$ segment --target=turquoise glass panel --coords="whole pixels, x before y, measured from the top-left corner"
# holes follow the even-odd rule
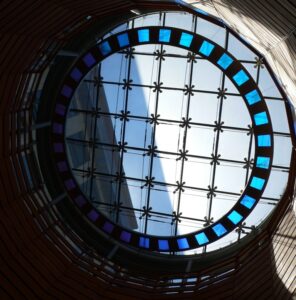
[[[261,99],[261,98],[257,90],[254,90],[250,92],[245,95],[246,98],[250,106],[251,105],[252,105],[262,100]]]
[[[262,190],[263,187],[265,182],[265,179],[264,179],[254,176],[251,181],[250,186],[254,188],[254,189],[261,190]]]
[[[188,243],[187,238],[180,238],[182,239],[178,239],[177,241],[179,249],[184,250],[182,249],[187,249],[189,248],[189,244]]]
[[[268,124],[268,118],[266,112],[261,112],[254,115],[255,124],[258,126],[261,125]]]
[[[149,29],[142,29],[138,30],[138,38],[139,42],[149,42]]]
[[[232,64],[233,60],[230,56],[225,53],[220,57],[220,58],[217,63],[218,63],[219,66],[224,70],[225,70]]]
[[[270,164],[270,159],[271,158],[267,157],[258,156],[256,162],[256,167],[266,169],[268,169]]]
[[[243,218],[237,211],[233,210],[227,217],[234,225],[237,225]]]
[[[241,86],[242,85],[249,80],[249,78],[247,74],[246,74],[244,70],[241,70],[233,76],[233,80],[235,81],[238,86]]]
[[[99,45],[99,48],[102,54],[103,55],[105,56],[109,54],[110,52],[111,54],[111,49],[110,45],[108,41],[107,41],[103,42],[103,43]]]
[[[258,143],[258,146],[261,147],[270,147],[271,145],[271,136],[269,135],[258,135],[257,139]]]
[[[224,226],[220,223],[216,224],[218,225],[213,226],[213,230],[218,237],[219,237],[225,234],[227,231]]]
[[[172,30],[166,29],[160,29],[159,34],[159,42],[168,42],[170,41],[171,31]]]
[[[247,208],[250,209],[252,208],[256,201],[255,199],[247,195],[245,195],[241,201],[240,203]]]
[[[209,241],[205,233],[203,231],[202,233],[196,234],[195,237],[199,245],[202,245],[208,243]]]
[[[201,46],[199,50],[199,52],[208,57],[212,52],[215,46],[211,43],[206,41],[204,41]]]
[[[183,32],[181,35],[180,41],[179,43],[181,46],[190,47],[193,37],[193,35],[186,33]]]

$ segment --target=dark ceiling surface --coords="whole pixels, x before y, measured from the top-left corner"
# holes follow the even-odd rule
[[[153,272],[153,266],[145,266],[145,260],[137,262],[138,269],[128,270],[116,259],[116,247],[109,253],[100,253],[86,244],[64,221],[54,207],[60,198],[52,199],[45,190],[45,184],[38,175],[38,165],[33,157],[34,140],[32,123],[36,91],[42,83],[42,75],[58,52],[92,26],[101,22],[110,22],[129,14],[131,9],[146,11],[181,8],[173,1],[124,1],[38,0],[5,0],[0,3],[0,41],[1,47],[0,100],[0,137],[1,141],[0,188],[1,201],[0,220],[0,295],[1,299],[146,299],[166,299],[170,298],[191,299],[198,295],[199,299],[291,299],[295,281],[290,267],[295,258],[295,239],[296,221],[291,207],[294,177],[290,179],[288,189],[269,225],[241,250],[231,256],[193,272],[191,268],[192,262],[188,259],[184,265],[184,271]],[[281,270],[283,274],[290,273],[281,279],[276,275],[279,271],[276,263],[281,262]]]

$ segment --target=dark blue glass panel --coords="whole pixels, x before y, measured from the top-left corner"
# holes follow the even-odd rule
[[[203,232],[200,233],[195,235],[195,237],[199,245],[202,245],[208,243],[209,241],[205,233]]]
[[[81,195],[79,195],[76,199],[75,197],[75,202],[79,207],[83,207],[87,202],[87,200]]]
[[[262,190],[263,187],[265,182],[265,179],[264,179],[254,176],[251,181],[250,186],[254,188],[254,189],[261,190]]]
[[[258,135],[257,139],[258,141],[258,146],[261,147],[270,147],[271,145],[271,136],[269,135]]]
[[[121,34],[117,36],[118,42],[120,47],[125,47],[129,45],[129,38],[127,33],[122,33],[124,34]]]
[[[107,55],[112,52],[110,45],[108,41],[104,41],[106,42],[102,42],[99,46],[100,52],[101,50],[102,55],[106,56]]]
[[[267,157],[258,156],[257,159],[256,163],[256,167],[266,169],[268,169],[270,164],[270,159],[271,158]]]
[[[66,108],[65,106],[61,104],[57,104],[56,107],[55,112],[61,116],[64,116],[66,112]]]
[[[249,78],[247,74],[246,74],[244,70],[241,70],[233,76],[233,80],[235,81],[238,86],[241,86],[242,85],[249,80]]]
[[[64,182],[67,189],[67,190],[71,190],[75,188],[76,184],[75,186],[75,183],[73,179],[69,179]]]
[[[237,225],[243,218],[237,211],[233,210],[227,217],[234,225]]]
[[[129,243],[131,239],[131,233],[124,231],[122,231],[120,237],[121,240],[125,242]]]
[[[80,80],[82,76],[82,74],[79,70],[78,68],[74,68],[71,73],[70,75],[72,79],[73,78],[76,82]]]
[[[187,238],[180,238],[182,239],[178,239],[177,241],[179,249],[184,250],[182,249],[187,249],[189,248],[189,244],[188,243]]]
[[[166,251],[170,249],[169,246],[168,240],[158,240],[158,244],[159,250],[161,250]]]
[[[199,50],[199,52],[207,57],[211,54],[215,46],[211,43],[207,41],[203,41],[203,42]]]
[[[268,124],[268,118],[266,112],[261,112],[254,115],[255,124],[258,126],[261,125]]]
[[[64,147],[62,143],[54,143],[54,152],[55,152],[59,153],[64,152]]]
[[[218,63],[219,66],[224,70],[225,70],[232,64],[233,60],[230,56],[225,53],[220,57],[220,58],[217,63]]]
[[[113,230],[114,229],[114,225],[113,224],[109,222],[105,222],[102,229],[106,232],[110,234]]]
[[[148,250],[149,246],[149,238],[144,237],[140,237],[139,244],[139,246],[143,248],[147,248]]]
[[[64,161],[62,161],[57,164],[59,172],[64,172],[68,170],[68,167],[66,162]]]
[[[138,30],[138,38],[139,42],[149,42],[149,29],[142,29]]]
[[[190,47],[193,37],[193,35],[186,33],[182,32],[179,44],[182,46],[189,47]]]
[[[245,95],[246,98],[250,106],[251,105],[252,105],[262,100],[261,99],[261,98],[257,90],[254,90],[250,92]]]
[[[93,209],[93,210],[90,211],[87,215],[90,220],[94,222],[99,218],[99,215],[97,211]]]
[[[83,59],[83,60],[87,67],[92,67],[95,63],[96,62],[94,58],[91,53],[89,53],[85,55]]]
[[[54,123],[53,126],[53,132],[57,134],[62,134],[63,132],[64,127],[63,124],[58,123]]]
[[[170,41],[171,31],[170,29],[160,29],[159,32],[159,42],[168,42]]]
[[[218,225],[213,226],[213,230],[218,237],[219,237],[225,234],[227,231],[224,226],[220,223],[216,224]]]
[[[247,195],[245,195],[241,201],[240,203],[247,208],[250,209],[252,208],[256,201],[255,199]]]
[[[70,98],[72,94],[73,90],[72,88],[66,85],[64,85],[62,89],[62,90],[61,94],[67,98]]]

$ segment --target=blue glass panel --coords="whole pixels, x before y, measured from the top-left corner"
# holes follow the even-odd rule
[[[122,231],[120,237],[121,240],[125,242],[129,243],[131,239],[131,233],[124,231]]]
[[[57,164],[59,172],[64,172],[68,171],[68,167],[66,162],[64,161],[62,161]]]
[[[70,191],[71,190],[75,188],[76,186],[75,181],[74,183],[73,179],[69,179],[64,182],[67,189],[68,190]]]
[[[64,152],[64,147],[62,143],[54,143],[54,151],[58,153]]]
[[[81,79],[82,75],[82,74],[79,70],[78,68],[74,68],[71,73],[70,75],[72,79],[73,78],[75,81],[79,81]]]
[[[64,129],[64,128],[63,124],[57,123],[55,122],[53,125],[53,132],[58,134],[62,134]]]
[[[270,160],[270,158],[268,157],[264,157],[258,156],[257,159],[256,163],[256,167],[260,168],[267,169],[269,168]]]
[[[208,243],[209,241],[205,233],[203,231],[202,233],[196,234],[195,237],[199,245],[202,245]]]
[[[180,238],[182,239],[178,239],[177,241],[179,249],[187,249],[189,248],[189,244],[188,243],[187,238]]]
[[[168,240],[158,240],[158,244],[159,250],[169,250],[169,245]]]
[[[204,41],[201,46],[199,50],[199,52],[208,57],[212,52],[215,46],[211,43],[210,42]]]
[[[247,208],[250,209],[252,208],[256,201],[255,199],[247,195],[245,195],[241,201],[240,203]]]
[[[159,34],[159,42],[168,42],[170,41],[171,31],[170,29],[160,29]]]
[[[250,92],[245,95],[246,98],[250,106],[251,105],[252,105],[262,100],[261,99],[261,98],[257,90],[254,90]]]
[[[149,238],[144,237],[140,237],[139,244],[140,247],[145,248],[149,248]]]
[[[240,86],[242,85],[249,80],[249,78],[247,74],[246,74],[244,70],[240,70],[238,73],[233,76],[233,78],[237,85]]]
[[[90,67],[94,65],[96,61],[95,60],[93,56],[89,53],[85,55],[83,59],[83,60],[87,67]]]
[[[193,35],[186,33],[182,32],[181,37],[179,43],[181,46],[190,47],[193,37]]]
[[[266,112],[261,112],[254,115],[255,124],[258,126],[259,125],[263,125],[268,123],[268,118]]]
[[[139,42],[149,42],[149,29],[140,29],[142,30],[138,30],[138,38]]]
[[[220,57],[220,58],[217,63],[218,63],[219,66],[224,70],[225,70],[232,64],[233,60],[230,56],[225,53]]]
[[[70,87],[66,85],[64,85],[61,92],[63,96],[66,96],[64,97],[68,98],[72,95],[73,89]]]
[[[124,33],[117,36],[117,38],[118,42],[120,47],[125,47],[129,45],[129,38],[127,33]]]
[[[234,225],[238,224],[243,218],[237,211],[233,210],[227,217]]]
[[[107,55],[111,52],[111,48],[109,42],[107,41],[104,42],[99,45],[100,52],[101,50],[102,55],[106,56]]]
[[[97,211],[93,209],[93,210],[90,211],[87,215],[90,220],[94,222],[99,218],[99,215]]]
[[[113,231],[114,227],[114,226],[113,224],[109,222],[105,222],[103,226],[103,230],[108,233],[111,233]]]
[[[76,203],[80,208],[84,206],[87,202],[85,198],[83,196],[79,195],[77,198],[76,197],[74,201],[76,202]]]
[[[213,230],[218,237],[219,237],[226,233],[227,231],[224,226],[220,223],[216,224],[218,225],[213,226]]]
[[[264,179],[254,176],[251,181],[251,182],[250,186],[258,190],[262,190],[263,187],[265,182],[265,179]]]
[[[269,135],[258,135],[258,146],[261,147],[270,147],[271,145],[271,136]]]

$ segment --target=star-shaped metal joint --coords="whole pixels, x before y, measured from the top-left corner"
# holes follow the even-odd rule
[[[157,156],[156,152],[157,146],[152,147],[151,145],[148,145],[148,149],[146,153],[143,154],[143,156],[149,156],[153,155],[151,156],[155,157]]]
[[[250,169],[248,168],[252,169],[254,164],[254,160],[253,158],[249,160],[246,158],[244,158],[244,161],[245,163],[243,167],[245,169]]]
[[[239,224],[237,228],[235,229],[235,233],[236,231],[239,235],[243,233],[243,234],[247,233],[245,229],[244,230],[244,226],[247,224],[244,222],[240,224]]]
[[[185,191],[184,187],[186,183],[187,182],[182,182],[176,181],[177,186],[173,193],[176,193],[179,189],[182,193],[183,192]]]
[[[259,58],[260,57],[255,57],[255,63],[254,68],[262,68],[263,70],[264,66],[264,61],[263,57]]]
[[[120,119],[120,121],[129,121],[128,115],[130,114],[130,111],[126,111],[126,112],[122,110],[119,112],[121,112]]]
[[[219,123],[216,121],[215,120],[214,125],[215,123],[214,132],[218,131],[219,132],[223,132],[223,128],[224,122],[223,121]]]
[[[188,62],[192,62],[196,63],[197,62],[196,58],[197,58],[195,53],[191,52],[188,52],[187,57],[187,62],[190,63]]]
[[[145,122],[149,122],[150,124],[154,124],[159,125],[159,122],[158,121],[160,116],[158,113],[156,116],[153,114],[151,114],[151,117]]]
[[[209,184],[208,188],[209,192],[208,191],[207,196],[208,200],[210,197],[216,197],[216,195],[215,191],[217,190],[217,186],[213,187],[212,188]]]
[[[208,226],[213,223],[213,217],[208,218],[206,215],[204,218],[205,222],[204,226],[203,224],[204,227]]]
[[[125,54],[125,58],[127,58],[131,57],[133,60],[134,56],[135,49],[133,46],[132,48],[128,48],[123,51]]]
[[[88,142],[89,146],[89,147],[93,148],[97,148],[98,139],[96,137],[95,139],[91,138],[90,138]]]
[[[212,159],[210,163],[210,165],[213,165],[215,162],[216,165],[220,165],[220,161],[219,160],[221,156],[220,154],[216,155],[215,154],[211,154]]]
[[[172,218],[171,225],[173,225],[175,223],[181,223],[181,220],[182,212],[178,213],[175,211],[174,210],[172,214]]]
[[[166,52],[166,50],[161,50],[163,51],[156,50],[154,53],[154,54],[156,58],[154,59],[159,60],[159,59],[161,60],[165,60],[165,57],[164,56]]]
[[[141,189],[142,189],[147,186],[148,187],[154,187],[153,180],[154,182],[155,177],[153,177],[145,176],[145,183],[142,187],[141,185]]]
[[[248,125],[248,130],[247,135],[249,136],[254,134],[254,128],[250,125]]]
[[[162,93],[162,87],[161,87],[163,84],[163,82],[157,83],[158,82],[153,82],[154,86],[153,92],[157,92]]]
[[[121,211],[122,205],[124,203],[120,202],[118,203],[116,202],[115,202],[111,205],[110,209],[110,213],[115,212],[121,212],[122,210]]]
[[[101,114],[100,115],[101,108],[97,108],[97,109],[93,107],[91,109],[91,116],[96,118],[100,118]]]
[[[218,93],[217,98],[226,99],[227,99],[226,93],[228,89],[226,88],[223,89],[219,88],[218,89]]]
[[[99,76],[94,76],[93,82],[95,87],[98,86],[98,87],[102,87],[103,76],[102,78],[102,76],[98,77]]]
[[[96,168],[94,168],[88,167],[84,174],[81,176],[84,178],[90,178],[94,179],[96,176],[96,174],[94,174],[96,170]]]
[[[185,128],[183,127],[190,128],[191,128],[190,124],[190,120],[191,122],[192,118],[185,119],[187,118],[183,117],[182,117],[182,124],[181,122],[180,127]]]
[[[113,149],[113,153],[116,149],[118,152],[127,152],[126,148],[125,147],[129,144],[126,142],[122,143],[120,140],[116,146],[117,147]]]
[[[185,86],[184,93],[185,95],[189,95],[188,94],[192,96],[194,95],[194,92],[193,92],[195,85],[192,85],[190,86],[186,84]]]
[[[115,175],[114,182],[118,182],[122,183],[124,180],[125,174],[122,170],[121,172],[116,172]]]
[[[187,155],[187,154],[189,151],[188,150],[182,151],[184,150],[179,150],[180,154],[179,155],[177,159],[176,157],[176,161],[183,159],[186,161],[188,160]]]
[[[146,206],[143,206],[143,210],[142,215],[138,218],[141,219],[146,216],[149,218],[151,217],[151,216],[150,212],[152,211],[152,207],[147,208]]]
[[[132,79],[126,80],[128,79],[123,79],[123,85],[122,89],[126,90],[124,89],[132,90],[132,86],[131,85],[133,81]]]

